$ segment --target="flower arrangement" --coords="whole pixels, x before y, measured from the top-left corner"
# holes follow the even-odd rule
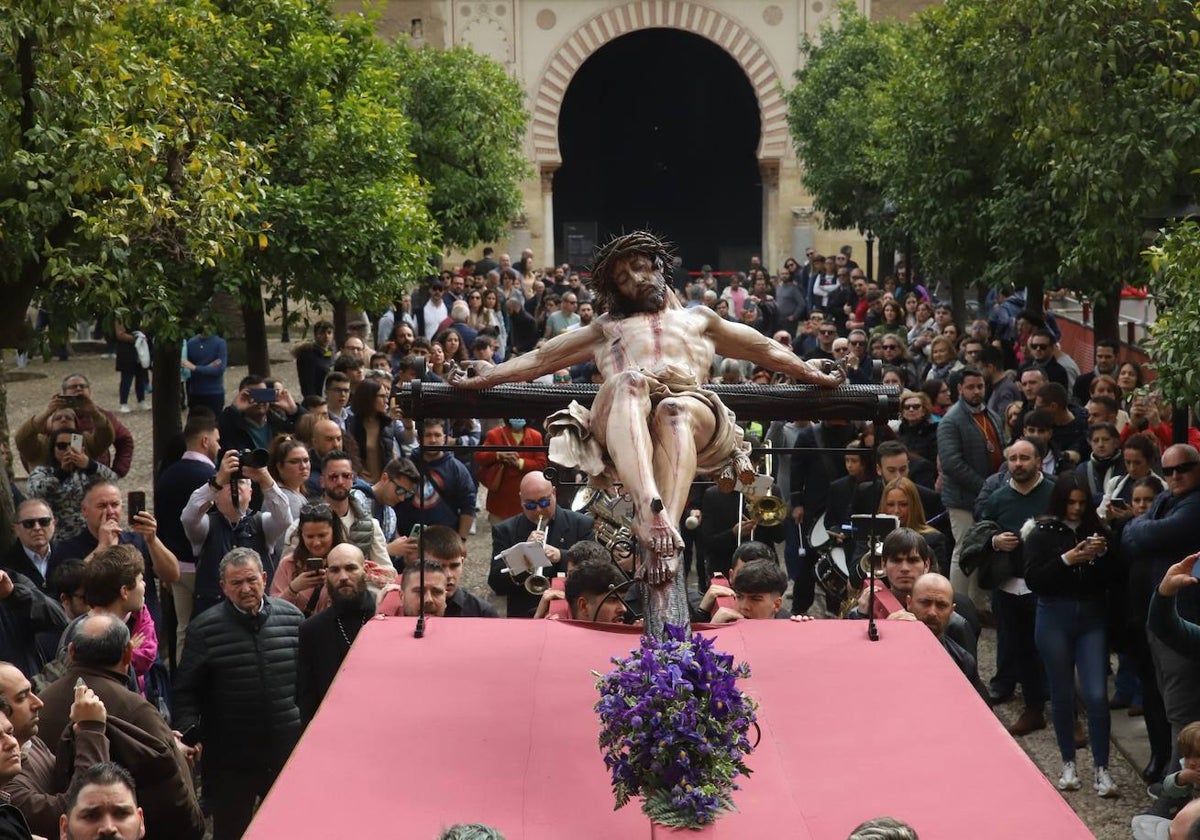
[[[616,808],[622,808],[633,795],[643,796],[642,812],[659,824],[681,828],[697,828],[713,823],[721,814],[735,809],[730,793],[738,788],[733,780],[740,774],[751,775],[743,757],[753,749],[746,735],[755,722],[755,704],[737,687],[737,679],[750,676],[747,663],[734,665],[732,656],[715,650],[713,641],[696,634],[689,639],[684,628],[667,625],[664,639],[643,634],[640,649],[612,661],[617,667],[606,675],[596,674],[600,698],[595,707],[601,722],[599,743],[611,775]]]

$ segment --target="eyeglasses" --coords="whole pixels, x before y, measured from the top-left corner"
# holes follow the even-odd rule
[[[1190,461],[1174,466],[1163,465],[1161,470],[1164,477],[1169,477],[1177,473],[1181,475],[1185,475],[1193,471],[1200,463],[1200,461]]]
[[[837,335],[836,329],[830,329],[828,330],[824,329],[820,329],[818,334],[825,335]]]
[[[532,511],[536,510],[539,508],[546,509],[551,505],[553,500],[549,497],[546,497],[539,500],[529,500],[522,503],[525,510]]]
[[[55,449],[59,451],[64,451],[70,448],[70,442],[55,442]]]
[[[333,515],[332,511],[328,504],[322,503],[311,503],[303,505],[300,509],[299,514],[301,521],[332,521]]]
[[[848,343],[853,346],[864,346],[867,342],[864,340],[850,340]]]
[[[394,480],[391,481],[400,500],[405,501],[415,496],[415,491],[411,489],[404,487]]]
[[[902,406],[902,409],[906,411],[913,410],[919,410],[923,407],[921,403],[912,403],[910,404],[906,404]]]
[[[38,517],[19,520],[18,524],[25,529],[32,529],[35,527],[47,528],[51,525],[53,521],[52,517]]]
[[[1030,343],[1030,349],[1036,349],[1041,350],[1048,349],[1051,345],[1047,343]]]
[[[893,344],[883,344],[881,346],[883,350],[895,350],[897,351],[901,348],[897,345]]]

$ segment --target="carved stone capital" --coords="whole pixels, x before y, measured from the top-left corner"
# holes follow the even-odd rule
[[[552,192],[553,186],[553,176],[559,167],[559,163],[542,163],[539,168],[541,187],[542,193],[548,193]]]
[[[773,189],[778,189],[779,185],[780,169],[780,161],[776,159],[764,159],[759,161],[759,167],[764,186]]]
[[[815,217],[815,209],[811,206],[794,206],[790,208],[793,218],[794,223],[801,225],[810,225],[814,223]]]

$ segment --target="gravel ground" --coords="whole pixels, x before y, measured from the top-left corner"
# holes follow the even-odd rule
[[[8,377],[8,420],[13,430],[28,416],[43,408],[65,374],[79,370],[91,379],[93,398],[104,408],[115,409],[118,402],[118,379],[113,360],[83,353],[66,362],[33,360],[25,370],[14,369],[11,350],[6,358]],[[1101,800],[1090,787],[1094,767],[1087,750],[1080,750],[1076,759],[1084,789],[1063,796],[1099,840],[1124,840],[1130,836],[1130,818],[1151,804],[1137,770],[1131,766],[1118,749],[1112,750],[1111,771],[1122,795],[1116,800]],[[120,417],[133,432],[138,443],[131,472],[122,482],[123,488],[152,490],[150,431],[150,411],[136,411]],[[492,549],[486,514],[479,522],[478,534],[468,540],[469,557],[464,582],[470,591],[493,602],[503,612],[502,599],[493,596],[485,583]],[[1023,748],[1052,784],[1057,781],[1061,763],[1050,727],[1018,740]],[[294,385],[296,375],[287,346],[272,338],[270,349],[275,373]],[[995,631],[985,630],[980,643],[980,669],[985,681],[995,667]],[[1019,700],[995,709],[1002,724],[1012,723],[1021,712]],[[227,393],[232,392],[238,379],[246,373],[246,368],[233,368],[226,377]],[[981,784],[987,784],[986,758],[982,767],[972,768]],[[25,477],[18,463],[16,467],[18,478]],[[1140,745],[1125,745],[1135,753]],[[1122,710],[1113,715],[1126,715]]]

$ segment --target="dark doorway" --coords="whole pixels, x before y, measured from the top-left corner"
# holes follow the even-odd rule
[[[650,29],[627,34],[598,49],[577,71],[565,95],[558,125],[563,164],[554,177],[556,257],[566,259],[566,225],[573,235],[594,225],[599,243],[621,232],[647,227],[674,242],[688,270],[707,263],[718,269],[742,269],[761,248],[762,190],[756,155],[761,126],[756,96],[742,68],[721,47],[697,35],[672,29]]]

